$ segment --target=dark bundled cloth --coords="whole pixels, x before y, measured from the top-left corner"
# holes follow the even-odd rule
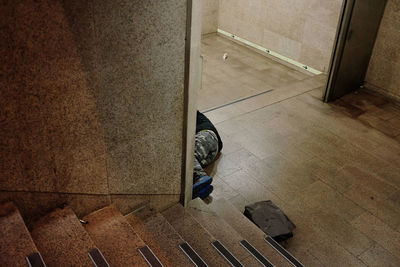
[[[197,110],[196,129],[196,133],[197,133],[204,130],[209,130],[213,131],[216,135],[218,139],[218,146],[219,150],[217,151],[221,151],[223,146],[222,140],[218,132],[215,127],[211,122],[205,115],[198,111]]]
[[[269,200],[267,201],[262,201],[249,205],[245,207],[244,215],[248,218],[254,223],[265,233],[273,238],[276,242],[281,242],[289,238],[294,237],[292,232],[296,227],[292,221],[285,215],[283,211],[278,208],[278,207]]]

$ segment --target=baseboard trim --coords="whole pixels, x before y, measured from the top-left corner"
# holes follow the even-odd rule
[[[284,56],[276,52],[270,50],[266,48],[251,42],[234,34],[225,31],[221,29],[218,29],[217,33],[228,38],[240,43],[244,45],[252,48],[273,59],[275,59],[274,58],[280,62],[289,64],[304,71],[308,72],[314,75],[318,75],[324,73],[320,71],[299,62]]]
[[[387,100],[393,103],[398,106],[400,106],[400,96],[392,93],[385,89],[381,87],[375,85],[366,81],[364,83],[364,89],[369,92],[373,94],[380,95],[378,96],[383,97]]]

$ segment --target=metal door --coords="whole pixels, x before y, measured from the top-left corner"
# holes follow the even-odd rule
[[[336,99],[346,94],[358,89],[363,85],[376,37],[387,1],[385,0],[344,0],[343,11],[338,30],[336,42],[331,62],[331,66],[329,71],[327,87],[324,98],[326,102]]]

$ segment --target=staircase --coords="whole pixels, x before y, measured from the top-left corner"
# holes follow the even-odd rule
[[[269,238],[235,208],[224,200],[218,200],[208,204],[197,198],[186,209],[177,204],[160,213],[153,211],[146,207],[123,216],[114,205],[102,208],[79,220],[71,208],[57,209],[42,217],[27,228],[16,206],[10,202],[0,205],[0,266],[140,266],[294,266],[304,266]]]

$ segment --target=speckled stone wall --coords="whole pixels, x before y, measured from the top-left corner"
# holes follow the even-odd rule
[[[378,34],[369,66],[366,78],[367,86],[371,89],[375,90],[400,102],[400,0],[388,0],[387,4]]]
[[[141,195],[145,200],[154,195],[164,195],[177,199],[181,190],[184,89],[184,63],[186,20],[186,0],[160,1],[120,0],[116,1],[94,0],[27,0],[15,1],[7,0],[0,3],[1,28],[0,34],[7,41],[0,44],[1,65],[0,120],[0,194],[18,197],[18,192],[29,192],[33,203],[32,194],[50,194],[54,199],[54,193],[92,195],[98,195],[102,203],[112,201],[112,197],[129,203],[131,195]]]

